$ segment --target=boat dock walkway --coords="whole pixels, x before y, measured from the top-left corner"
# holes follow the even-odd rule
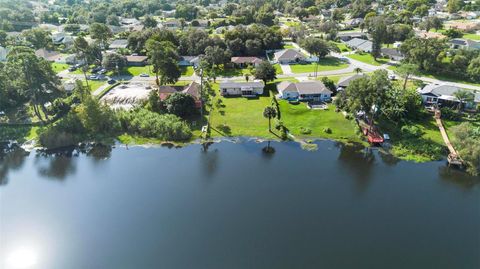
[[[436,123],[439,129],[445,144],[448,148],[449,152],[447,159],[449,163],[450,164],[462,166],[463,165],[463,161],[460,157],[458,153],[453,146],[443,125],[443,123],[440,116],[440,112],[437,110],[435,113],[435,117]]]

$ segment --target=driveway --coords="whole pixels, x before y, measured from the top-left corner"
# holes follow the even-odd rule
[[[293,73],[289,64],[280,64],[280,66],[284,75],[293,75]]]

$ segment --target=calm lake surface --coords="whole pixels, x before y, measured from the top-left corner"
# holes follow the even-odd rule
[[[378,152],[327,141],[318,142],[318,151],[305,151],[296,143],[270,143],[276,152],[268,155],[261,150],[268,144],[244,141],[240,143],[223,142],[211,145],[206,151],[201,145],[192,145],[182,148],[153,148],[131,147],[102,148],[70,157],[26,153],[19,150],[0,153],[0,268],[7,269],[15,267],[51,269],[122,269],[165,268],[169,269],[302,268],[355,269],[396,268],[447,268],[480,269],[480,180],[448,169],[443,161],[420,164],[395,160]]]

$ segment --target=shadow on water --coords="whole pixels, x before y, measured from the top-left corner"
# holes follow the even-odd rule
[[[471,189],[480,183],[480,176],[472,176],[468,174],[464,171],[454,167],[450,167],[446,164],[439,167],[439,176],[442,181],[443,182],[457,186],[465,190],[469,190]]]
[[[0,146],[0,187],[8,184],[9,179],[8,175],[11,170],[17,170],[21,169],[26,159],[30,154],[22,148],[15,144],[3,143]]]
[[[365,147],[360,144],[346,144],[338,142],[334,144],[340,151],[338,156],[338,160],[342,163],[342,169],[346,169],[352,176],[355,180],[356,184],[356,188],[359,192],[363,192],[367,190],[371,180],[375,162],[375,155],[372,148]]]
[[[84,144],[77,147],[66,147],[53,150],[46,150],[38,151],[36,157],[35,161],[39,174],[43,177],[55,180],[63,180],[70,175],[75,174],[76,170],[76,157],[82,154],[88,156],[96,163],[110,158],[112,153],[112,145],[107,145],[95,143],[96,144]]]

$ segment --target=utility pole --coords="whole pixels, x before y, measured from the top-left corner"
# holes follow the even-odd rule
[[[200,67],[200,80],[201,78],[200,85],[200,94],[201,106],[200,110],[202,119],[203,117],[203,112],[204,100],[203,83],[203,68]]]

